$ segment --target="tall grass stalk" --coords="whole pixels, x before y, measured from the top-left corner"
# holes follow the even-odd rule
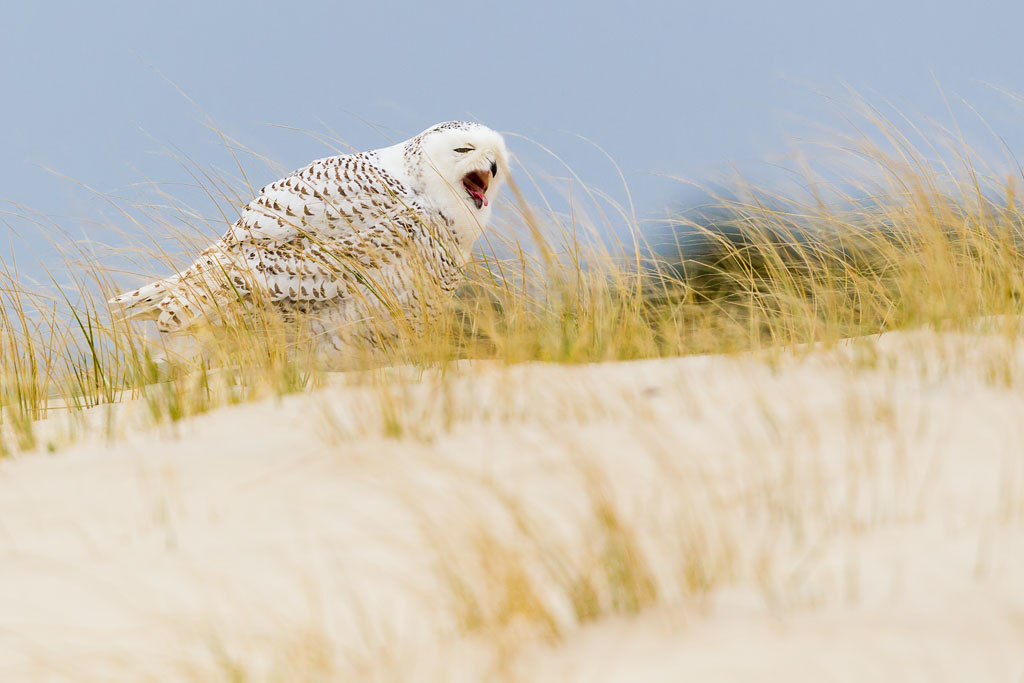
[[[955,140],[953,163],[913,144],[894,124],[869,111],[872,132],[842,141],[842,147],[868,172],[838,184],[805,169],[806,191],[785,195],[737,182],[729,195],[716,195],[713,220],[680,215],[669,220],[670,240],[658,242],[637,221],[632,210],[585,186],[563,212],[549,195],[560,190],[519,169],[498,220],[487,233],[454,304],[419,331],[399,320],[378,320],[386,350],[354,350],[344,369],[361,370],[406,364],[441,368],[458,359],[488,359],[506,363],[541,361],[571,363],[832,344],[843,338],[920,325],[963,327],[981,316],[1018,315],[1024,280],[1022,218],[1016,176],[983,175],[984,165]],[[143,398],[154,421],[174,421],[220,405],[315,388],[324,378],[300,316],[287,324],[259,302],[218,310],[219,324],[198,334],[195,343],[161,339],[144,327],[111,317],[104,301],[119,289],[181,269],[225,226],[248,196],[246,184],[183,160],[197,187],[220,207],[220,219],[209,221],[159,187],[157,202],[133,204],[111,200],[127,221],[152,239],[111,255],[98,256],[92,246],[72,247],[61,270],[69,275],[43,292],[24,283],[12,263],[0,270],[0,447],[6,453],[35,447],[34,422],[129,398]],[[529,202],[515,180],[526,181],[537,199]]]

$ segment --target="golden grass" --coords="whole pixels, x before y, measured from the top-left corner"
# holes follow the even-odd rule
[[[730,195],[716,197],[715,221],[674,216],[669,234],[690,245],[676,250],[648,242],[632,213],[591,192],[588,205],[563,214],[549,207],[542,184],[521,172],[541,201],[528,203],[514,180],[505,210],[487,237],[451,309],[427,322],[423,335],[389,320],[387,349],[352,353],[349,380],[364,383],[378,419],[337,427],[337,438],[375,436],[428,442],[461,421],[468,409],[481,418],[507,420],[522,409],[493,396],[471,406],[447,396],[447,375],[464,358],[512,364],[534,361],[577,363],[758,350],[805,349],[883,331],[926,325],[956,330],[970,329],[983,317],[1007,316],[1006,337],[1016,339],[1024,283],[1024,211],[1017,200],[1017,178],[982,173],[981,164],[954,139],[956,167],[930,149],[920,150],[892,124],[871,113],[874,133],[843,142],[848,152],[871,171],[859,185],[829,183],[807,170],[805,192],[786,196],[737,184]],[[110,317],[103,303],[125,277],[84,249],[68,259],[74,284],[39,293],[25,288],[12,266],[0,274],[0,456],[40,447],[36,424],[41,418],[75,421],[88,407],[141,398],[153,422],[172,422],[228,404],[308,390],[325,384],[328,374],[314,362],[309,340],[259,307],[225,309],[221,327],[201,335],[199,353],[177,353],[132,324]],[[473,480],[503,513],[503,523],[480,522],[460,530],[459,552],[452,552],[453,532],[421,516],[454,621],[463,633],[481,634],[504,648],[524,635],[557,641],[567,628],[609,614],[634,614],[671,597],[696,600],[739,571],[740,543],[722,530],[727,503],[706,497],[676,469],[677,462],[659,446],[652,465],[691,499],[673,503],[675,551],[657,563],[611,491],[616,489],[602,469],[581,456],[576,477],[584,502],[582,551],[572,554],[542,531],[545,523],[494,482]],[[180,235],[177,250],[158,245],[139,252],[150,279],[182,268],[215,231],[169,199],[166,211],[152,205],[131,219],[156,232]],[[436,370],[436,400],[427,405],[409,396],[397,366]],[[237,206],[247,195],[220,177],[195,171],[196,181],[225,206]],[[780,518],[805,519],[795,499],[774,497],[768,481],[762,498],[748,491],[750,505],[776,506]],[[986,359],[988,382],[1014,385],[1013,349]],[[590,405],[576,404],[549,411],[549,425],[601,412],[603,396]],[[869,425],[889,420],[894,408],[881,402],[862,418]],[[222,655],[224,679],[245,680],[245,666]],[[568,617],[550,601],[551,585],[569,601]],[[309,670],[333,671],[332,664],[313,651]],[[854,361],[868,366],[882,362],[870,349]],[[646,419],[638,402],[634,419]]]
[[[676,251],[646,244],[644,232],[630,212],[590,189],[564,214],[551,209],[543,186],[523,171],[541,202],[530,206],[513,180],[507,209],[489,232],[454,307],[428,322],[425,335],[414,334],[402,323],[387,352],[354,353],[348,368],[359,369],[411,363],[436,367],[460,358],[494,359],[508,364],[527,361],[586,362],[804,345],[923,324],[958,325],[984,315],[1018,314],[1022,284],[1022,216],[1014,178],[985,177],[964,146],[956,146],[956,168],[915,148],[896,126],[870,113],[874,133],[843,141],[848,154],[873,171],[860,185],[828,183],[807,170],[804,196],[784,196],[738,184],[729,197],[718,197],[714,221],[675,217],[668,233],[689,244]],[[41,292],[28,290],[10,265],[0,275],[0,378],[0,411],[4,424],[2,452],[35,448],[32,423],[58,409],[69,413],[129,396],[144,396],[155,420],[175,420],[216,406],[315,386],[322,377],[303,336],[257,306],[221,311],[221,326],[202,336],[202,355],[169,353],[137,326],[109,317],[104,301],[125,278],[84,248],[68,256],[71,284]],[[165,196],[164,204],[119,208],[131,222],[155,235],[172,235],[171,240],[133,249],[130,261],[147,268],[146,281],[179,269],[222,228]],[[225,221],[248,194],[219,175],[189,166],[198,186],[221,205]]]

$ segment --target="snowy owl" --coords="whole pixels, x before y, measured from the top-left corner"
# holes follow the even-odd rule
[[[496,194],[507,173],[508,153],[501,135],[481,124],[445,121],[406,141],[380,150],[323,158],[263,188],[221,239],[200,254],[187,270],[110,299],[111,305],[129,319],[155,320],[161,333],[191,333],[200,325],[223,323],[225,307],[239,303],[263,306],[289,323],[299,315],[310,323],[319,347],[327,353],[344,351],[355,341],[381,345],[381,326],[364,323],[384,319],[408,321],[414,330],[449,297],[459,283],[474,243],[488,223]]]

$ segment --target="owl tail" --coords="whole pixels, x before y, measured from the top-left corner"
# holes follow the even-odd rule
[[[132,291],[123,293],[110,299],[108,303],[112,309],[119,313],[126,319],[134,319],[141,320],[156,319],[161,313],[160,304],[171,294],[174,283],[172,279],[155,281],[154,282]]]
[[[156,320],[158,331],[171,333],[183,331],[200,321],[215,322],[219,315],[219,306],[224,303],[223,292],[219,290],[216,295],[203,280],[194,285],[181,274],[143,286],[136,290],[124,293],[109,300],[110,306],[127,320]]]

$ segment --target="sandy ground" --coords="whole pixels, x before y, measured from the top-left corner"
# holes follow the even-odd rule
[[[859,341],[836,350],[792,355],[690,358],[583,366],[467,366],[449,376],[395,377],[384,385],[354,384],[344,377],[314,393],[225,408],[172,427],[136,429],[131,406],[119,407],[115,440],[90,436],[53,454],[31,453],[0,462],[0,680],[127,680],[908,681],[1022,681],[1024,672],[1024,352],[996,337],[916,333]],[[582,584],[594,586],[593,610],[579,608]]]

